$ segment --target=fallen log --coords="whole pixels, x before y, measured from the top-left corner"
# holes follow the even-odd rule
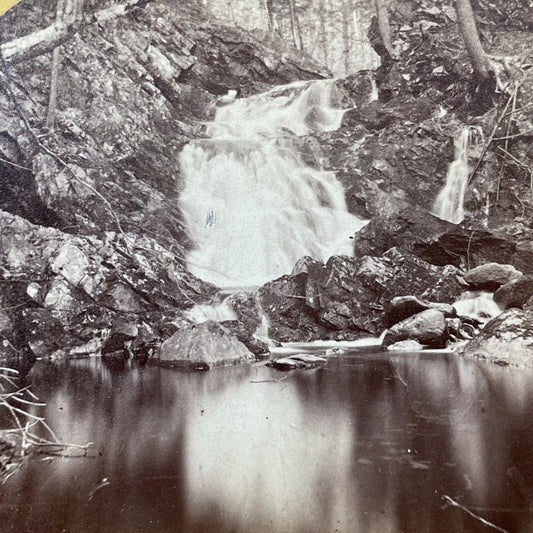
[[[51,51],[72,37],[79,29],[81,25],[89,23],[102,23],[112,19],[126,14],[136,7],[140,0],[135,0],[107,8],[101,10],[93,14],[84,21],[72,17],[69,19],[58,21],[44,29],[38,30],[28,35],[7,42],[0,45],[0,53],[7,64],[15,64],[38,56]]]

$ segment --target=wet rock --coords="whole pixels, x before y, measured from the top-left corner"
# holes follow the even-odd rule
[[[224,321],[219,324],[231,334],[236,336],[240,342],[241,342],[257,357],[263,358],[269,356],[270,352],[267,344],[259,339],[257,339],[246,325],[239,321],[236,320],[232,321]]]
[[[306,305],[306,293],[307,273],[301,273],[294,276],[286,275],[266,284],[258,290],[261,306],[269,320],[268,336],[278,341],[283,342],[294,340],[305,341],[326,335],[326,329],[318,324],[316,320],[314,310]]]
[[[475,336],[479,330],[479,327],[477,327],[469,321],[463,321],[462,318],[447,318],[446,321],[447,330],[450,338],[453,341],[467,340],[471,340]]]
[[[228,302],[231,307],[234,311],[239,321],[246,327],[250,334],[255,333],[261,322],[261,318],[260,311],[255,293],[243,291],[235,293],[229,297]]]
[[[384,338],[383,345],[388,346],[400,341],[407,340],[415,340],[421,344],[433,348],[442,348],[446,346],[448,336],[447,332],[446,321],[443,313],[434,309],[429,309],[406,319],[396,324],[389,329]]]
[[[437,267],[396,249],[391,249],[381,257],[365,257],[358,259],[342,256],[332,256],[325,265],[318,263],[309,265],[309,271],[292,276],[285,276],[264,285],[259,291],[261,305],[269,321],[269,336],[280,341],[307,341],[317,339],[330,339],[343,340],[379,335],[386,324],[384,308],[395,295],[415,294],[424,299],[440,302],[455,299],[461,292],[462,288],[458,281],[458,271],[453,267]]]
[[[495,302],[503,309],[508,309],[514,307],[523,307],[533,295],[533,276],[525,276],[509,282],[502,286],[495,292],[493,297]]]
[[[271,362],[271,366],[279,370],[292,370],[300,368],[305,368],[306,364],[302,361],[288,357],[285,357],[276,359]]]
[[[289,357],[296,360],[301,361],[305,364],[307,368],[319,366],[323,364],[327,363],[327,359],[312,354],[303,353],[299,354],[295,354]]]
[[[137,325],[128,321],[120,320],[115,320],[108,337],[103,344],[101,351],[102,355],[119,351],[125,353],[128,358],[131,353],[131,345],[133,340],[138,336],[139,332]]]
[[[466,282],[475,290],[483,290],[494,291],[503,285],[509,282],[520,278],[523,274],[512,265],[496,263],[493,262],[480,265],[468,271],[464,277]]]
[[[489,322],[474,339],[466,344],[462,351],[464,357],[482,358],[499,364],[526,367],[533,367],[533,311],[526,311],[518,309],[509,309]]]
[[[309,256],[304,256],[297,261],[291,272],[291,276],[295,276],[301,273],[308,273],[310,269],[322,268],[323,264],[319,261],[316,260]]]
[[[138,327],[138,334],[131,344],[131,349],[136,360],[142,364],[146,363],[149,359],[154,358],[158,352],[161,344],[161,338],[149,324],[143,323]]]
[[[228,333],[217,323],[213,321],[208,321],[201,324],[196,324],[179,330],[161,345],[159,359],[154,361],[163,366],[178,367],[205,370],[219,366],[250,362],[255,359],[253,354],[235,336]]]
[[[436,309],[442,312],[446,318],[454,317],[457,313],[454,307],[449,304],[430,302],[421,299],[414,296],[400,296],[392,299],[386,306],[386,325],[389,327],[413,315],[429,309]]]

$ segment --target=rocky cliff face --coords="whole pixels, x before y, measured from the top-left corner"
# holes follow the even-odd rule
[[[78,31],[62,45],[55,128],[46,128],[51,66],[51,53],[16,64],[7,63],[0,77],[0,199],[2,238],[1,305],[6,323],[11,323],[11,333],[4,335],[3,352],[9,353],[30,348],[39,355],[98,352],[115,322],[124,317],[149,333],[148,338],[172,334],[181,323],[180,310],[211,299],[217,290],[184,271],[184,252],[190,244],[176,203],[181,186],[178,154],[187,140],[204,136],[204,122],[212,115],[217,98],[233,89],[244,95],[294,80],[327,76],[327,71],[305,59],[295,60],[288,51],[265,47],[244,32],[213,22],[193,3],[157,2],[133,4],[122,16],[113,16],[113,6],[99,5],[86,12]],[[22,16],[28,21],[26,33],[36,29],[38,19],[31,7],[22,3],[2,19],[4,39],[21,35]]]
[[[271,41],[268,47],[244,31],[219,24],[193,2],[154,1],[131,3],[120,17],[104,2],[91,2],[76,33],[62,45],[55,128],[46,127],[52,54],[47,53],[17,64],[6,62],[0,76],[0,202],[1,216],[0,321],[3,353],[78,354],[99,351],[125,320],[136,328],[138,341],[127,348],[145,353],[187,323],[182,311],[197,302],[209,302],[218,290],[186,272],[183,259],[190,244],[177,204],[182,185],[177,154],[188,140],[202,137],[218,99],[232,89],[245,96],[291,80],[327,77],[328,72],[301,54],[295,55],[285,45]],[[397,60],[384,57],[377,72],[361,72],[337,82],[345,92],[346,115],[340,130],[300,138],[300,148],[306,163],[334,170],[344,185],[350,211],[373,222],[354,240],[357,259],[335,258],[311,272],[296,273],[266,285],[259,294],[278,339],[349,338],[381,332],[387,299],[408,294],[444,301],[459,293],[455,269],[442,270],[447,262],[462,267],[503,259],[530,273],[533,208],[530,189],[533,154],[531,149],[533,76],[528,59],[533,40],[528,15],[517,20],[513,3],[477,2],[482,35],[501,86],[490,99],[480,99],[470,85],[470,64],[458,37],[452,2],[404,0],[395,4],[391,17]],[[466,193],[467,222],[457,229],[427,218],[454,155],[453,140],[464,125],[484,133],[479,151],[470,151],[470,166],[478,168]],[[2,19],[4,41],[33,30],[43,23],[34,7],[22,3]],[[430,291],[449,278],[448,298]],[[418,270],[427,274],[425,285],[412,278]],[[376,50],[381,50],[375,32],[370,32]],[[391,275],[381,283],[375,280],[385,271]],[[43,20],[54,21],[49,9]],[[392,246],[402,250],[386,256]],[[45,331],[55,332],[49,343]]]

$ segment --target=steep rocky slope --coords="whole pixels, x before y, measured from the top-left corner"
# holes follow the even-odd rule
[[[204,123],[212,115],[217,98],[232,89],[244,95],[293,80],[328,76],[327,71],[302,58],[297,62],[288,50],[267,48],[246,33],[209,20],[194,2],[158,2],[130,4],[125,14],[113,16],[117,6],[99,5],[87,10],[78,31],[62,45],[55,128],[46,128],[51,66],[51,53],[16,63],[5,62],[0,79],[0,190],[2,265],[0,269],[3,328],[2,351],[7,354],[31,348],[40,355],[98,352],[115,321],[124,318],[149,332],[148,340],[173,333],[180,323],[180,310],[211,299],[217,290],[184,271],[184,254],[189,244],[177,204],[181,183],[178,156],[185,141],[204,136]],[[30,2],[22,2],[2,19],[4,41],[35,30],[42,22]],[[66,247],[73,253],[66,255],[64,271],[58,267]]]

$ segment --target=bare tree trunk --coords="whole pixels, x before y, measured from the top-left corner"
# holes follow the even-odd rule
[[[391,31],[388,13],[388,8],[386,0],[375,0],[375,6],[379,30],[381,38],[383,45],[391,58],[395,58],[396,54],[392,45],[391,36]]]
[[[349,5],[346,0],[342,0],[342,7],[343,49],[343,54],[345,74],[349,74],[351,62],[350,58],[352,50],[350,34],[350,20],[351,18],[349,10]]]
[[[50,89],[48,107],[46,121],[46,126],[53,130],[54,126],[57,104],[57,92],[58,86],[59,70],[61,59],[61,44],[53,49]],[[57,0],[56,13],[56,22],[60,22],[64,19],[70,18],[69,16],[65,16],[66,7],[65,0]]]
[[[298,14],[294,6],[296,28],[300,46],[300,49],[303,50],[304,48],[304,44],[303,42],[301,29]]]
[[[489,61],[482,46],[477,29],[474,15],[470,0],[456,0],[457,16],[459,31],[463,40],[473,68],[474,76],[480,80],[488,80],[490,76],[490,66]]]
[[[323,0],[323,5],[321,10],[320,8],[320,12],[321,36],[321,42],[323,53],[325,66],[329,64],[329,59],[328,36],[328,31],[327,24],[328,14],[326,13],[326,9],[325,0]]]
[[[294,0],[288,0],[290,11],[290,17],[291,29],[293,40],[294,45],[296,49],[298,49],[298,45],[296,33],[295,11],[294,4]]]
[[[230,20],[234,23],[235,23],[235,17],[234,12],[233,5],[231,0],[229,0],[227,1],[228,11],[228,16]]]
[[[274,24],[271,10],[272,6],[272,0],[264,0],[264,4],[266,12],[269,32],[272,36],[274,32]]]

